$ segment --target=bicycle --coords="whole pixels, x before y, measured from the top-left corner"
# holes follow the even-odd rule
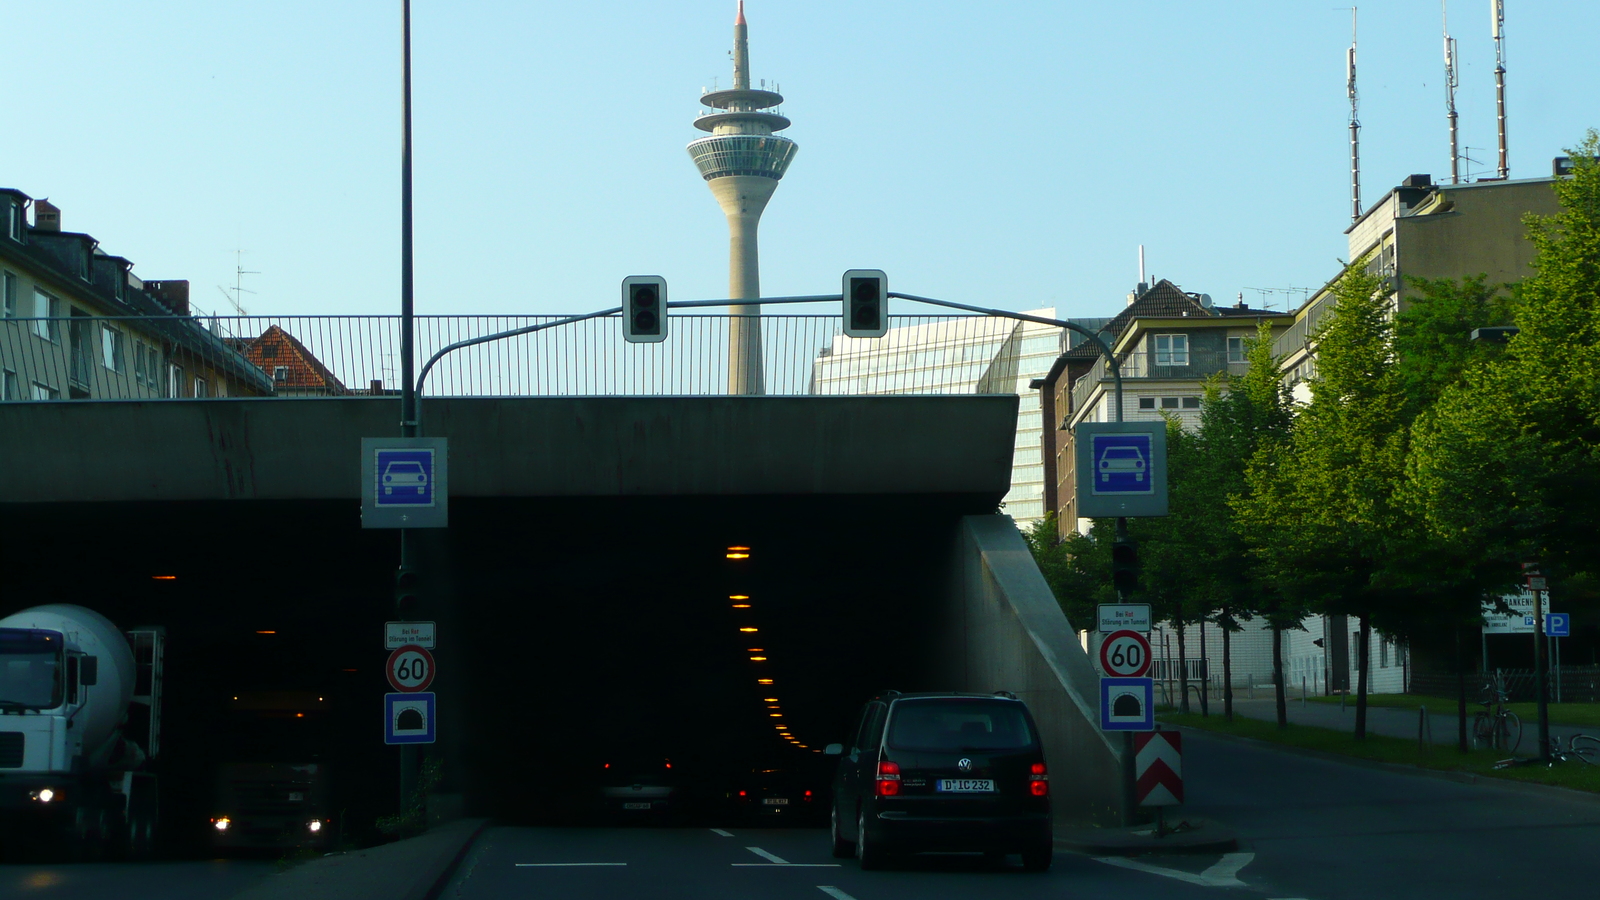
[[[1551,738],[1551,760],[1563,762],[1575,759],[1590,765],[1600,765],[1600,737],[1582,734],[1574,734],[1567,740],[1567,749],[1562,749],[1560,735]]]
[[[1476,714],[1473,725],[1474,742],[1480,749],[1489,747],[1499,751],[1515,752],[1522,735],[1522,725],[1519,717],[1505,706],[1508,696],[1498,678],[1494,684],[1485,685],[1485,699],[1478,701],[1485,708]]]

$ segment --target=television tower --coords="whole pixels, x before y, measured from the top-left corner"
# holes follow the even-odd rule
[[[748,29],[743,10],[743,0],[739,1],[734,33],[733,88],[704,93],[699,100],[717,112],[702,112],[693,124],[710,135],[690,142],[687,149],[727,218],[730,234],[730,300],[760,298],[757,233],[760,216],[797,151],[796,143],[774,133],[790,126],[790,119],[766,110],[780,105],[783,98],[778,92],[751,88],[749,70]],[[728,388],[729,394],[764,394],[764,384],[759,305],[730,305]]]

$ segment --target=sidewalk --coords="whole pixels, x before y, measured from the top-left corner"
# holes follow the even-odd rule
[[[1353,696],[1342,710],[1338,705],[1318,702],[1304,703],[1299,698],[1291,698],[1286,706],[1289,723],[1353,732],[1355,723],[1355,702]],[[1418,738],[1420,711],[1368,706],[1367,727],[1370,733],[1413,740]],[[1455,708],[1445,713],[1429,710],[1432,743],[1455,746],[1458,739],[1458,723]],[[1277,720],[1273,698],[1234,699],[1234,714],[1267,721]],[[1537,721],[1523,720],[1521,741],[1516,749],[1523,754],[1535,753],[1538,737]],[[1550,735],[1566,740],[1573,734],[1584,733],[1582,727],[1551,724]],[[1467,725],[1470,742],[1473,716],[1480,707],[1469,702]],[[1210,705],[1211,716],[1222,715],[1222,701],[1213,701]],[[1198,713],[1198,705],[1191,703],[1192,712]]]
[[[273,875],[235,896],[232,900],[434,900],[446,884],[480,832],[487,824],[487,819],[462,819],[443,825],[417,837],[364,850],[326,856]]]

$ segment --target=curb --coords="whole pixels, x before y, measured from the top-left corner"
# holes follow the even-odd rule
[[[490,824],[490,820],[486,819],[480,821],[463,842],[426,890],[422,892],[418,900],[437,900],[446,888],[477,841]]]
[[[1499,778],[1455,770],[1441,770],[1355,757],[1188,726],[1168,725],[1171,727],[1220,740],[1365,768],[1464,784],[1506,788],[1525,793],[1592,802],[1600,802],[1600,794],[1586,791],[1507,778]]]

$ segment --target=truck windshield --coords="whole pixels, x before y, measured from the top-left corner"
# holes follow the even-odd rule
[[[923,700],[905,700],[896,704],[889,728],[888,744],[895,749],[957,752],[961,751],[1016,750],[1032,747],[1035,740],[1020,704],[1013,702],[958,698]]]
[[[62,689],[62,657],[64,642],[59,633],[33,629],[0,629],[0,706],[46,709],[59,706]]]

